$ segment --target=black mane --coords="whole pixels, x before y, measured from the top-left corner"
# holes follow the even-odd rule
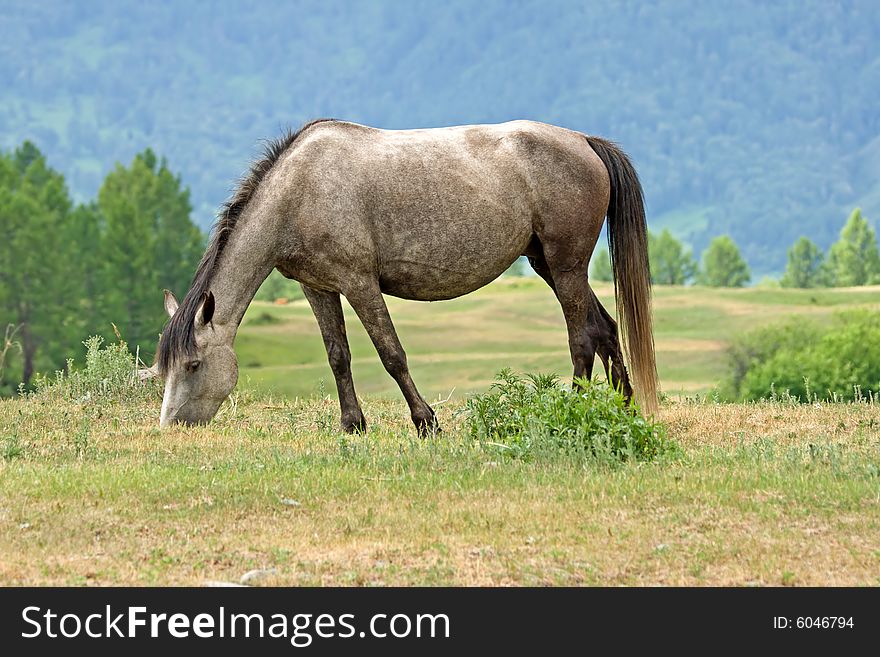
[[[194,355],[196,349],[195,336],[195,316],[203,297],[208,292],[216,264],[241,214],[255,193],[259,185],[286,150],[309,128],[318,123],[330,121],[334,119],[318,119],[305,124],[297,131],[287,130],[279,137],[266,143],[262,157],[255,162],[239,182],[231,198],[221,206],[218,219],[213,228],[208,246],[195,272],[190,288],[175,314],[168,322],[160,337],[156,358],[159,372],[164,375],[177,359]]]

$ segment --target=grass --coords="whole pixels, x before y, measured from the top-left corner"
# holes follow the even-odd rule
[[[281,400],[238,393],[210,427],[156,429],[159,401],[97,405],[35,399],[0,401],[0,443],[8,447],[0,460],[0,584],[200,584],[211,580],[234,581],[253,568],[278,569],[265,584],[371,585],[788,584],[880,584],[880,419],[876,405],[717,404],[693,401],[665,402],[660,416],[681,453],[649,463],[608,464],[548,456],[529,460],[500,458],[496,447],[469,438],[460,402],[453,400],[436,408],[445,432],[438,439],[418,440],[403,403],[370,398],[364,404],[372,429],[367,436],[346,436],[336,431],[338,408],[331,399]]]
[[[563,318],[555,297],[541,280],[504,278],[461,299],[430,304],[386,298],[408,356],[413,377],[426,397],[462,397],[488,388],[496,372],[506,367],[521,371],[555,372],[568,377],[571,369]],[[863,288],[824,290],[745,289],[723,290],[658,286],[655,290],[655,327],[659,372],[664,391],[673,395],[711,392],[727,371],[725,352],[730,339],[757,326],[764,326],[794,314],[807,315],[820,321],[829,321],[835,311],[857,307],[880,308],[880,288]],[[248,312],[236,343],[243,386],[289,397],[313,395],[322,386],[335,395],[332,376],[317,326],[306,301],[296,301],[283,307],[256,301]],[[373,347],[352,310],[346,306],[347,327],[352,349],[355,384],[360,394],[398,399],[399,391],[381,366]],[[608,283],[593,285],[606,308],[613,309],[613,290]]]
[[[417,438],[406,410],[357,321],[349,322],[356,379],[371,430],[364,436],[347,436],[336,430],[339,412],[317,328],[306,304],[254,304],[236,344],[246,380],[208,427],[158,429],[159,388],[116,398],[85,393],[120,373],[96,359],[95,377],[63,378],[56,392],[0,402],[0,584],[198,585],[210,581],[234,582],[251,569],[276,570],[260,583],[292,585],[880,585],[880,410],[875,402],[795,404],[783,400],[723,405],[702,398],[667,395],[658,413],[663,435],[675,449],[656,451],[648,460],[582,458],[558,445],[556,419],[574,414],[585,427],[603,418],[568,406],[556,391],[541,401],[541,429],[521,435],[500,431],[507,408],[487,391],[495,372],[505,367],[567,374],[570,368],[558,306],[539,280],[502,281],[461,300],[430,305],[389,300],[421,389],[435,404],[444,433],[427,441]],[[826,322],[840,308],[874,305],[878,290],[795,291],[658,288],[656,308],[661,377],[666,391],[709,390],[723,373],[725,344],[741,331],[797,312]],[[468,423],[466,392],[480,391],[492,424],[483,436]],[[544,447],[511,459],[499,442],[509,445],[549,438]],[[608,307],[609,288],[598,288]]]

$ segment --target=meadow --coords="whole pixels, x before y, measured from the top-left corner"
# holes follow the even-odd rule
[[[880,410],[875,402],[799,404],[785,398],[745,404],[717,403],[707,394],[724,371],[724,345],[736,333],[795,313],[828,319],[836,309],[877,305],[878,289],[799,291],[767,289],[721,290],[657,288],[656,334],[665,398],[658,416],[680,450],[649,463],[600,463],[549,455],[527,460],[510,458],[502,448],[470,437],[463,409],[468,393],[484,390],[500,368],[569,373],[561,316],[553,296],[538,280],[507,278],[459,301],[428,304],[388,300],[418,384],[435,405],[444,431],[437,437],[419,440],[396,393],[356,320],[349,322],[356,380],[371,429],[366,436],[346,436],[337,430],[338,408],[320,337],[305,302],[252,305],[236,344],[243,370],[239,388],[209,427],[158,429],[159,392],[140,400],[101,403],[40,398],[0,401],[0,584],[179,584],[236,583],[247,571],[260,571],[250,583],[308,585],[880,585]],[[598,289],[607,306],[611,289]]]
[[[413,377],[426,400],[461,396],[486,388],[500,369],[507,367],[522,371],[558,372],[569,376],[571,367],[563,318],[557,301],[547,286],[538,277],[503,278],[474,293],[452,301],[425,303],[385,298],[407,354]],[[696,287],[654,286],[655,337],[662,390],[673,396],[710,392],[726,371],[725,348],[737,334],[795,314],[826,321],[837,311],[855,307],[880,308],[880,287],[868,287],[804,290],[764,288],[716,289]],[[304,298],[282,306],[256,301],[248,311],[236,342],[243,386],[292,398],[335,393],[333,378],[313,315]],[[400,393],[378,360],[374,349],[353,311],[345,304],[355,383],[359,394],[397,399]],[[604,306],[613,312],[613,289],[610,283],[592,284]],[[595,374],[602,372],[597,362]]]

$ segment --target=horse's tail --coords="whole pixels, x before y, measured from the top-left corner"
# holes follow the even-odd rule
[[[651,289],[646,220],[642,187],[632,163],[624,152],[614,143],[597,137],[587,136],[587,141],[607,168],[610,180],[610,199],[607,211],[609,249],[612,265],[618,316],[635,385],[635,392],[644,412],[650,414],[656,411],[658,385],[652,328]]]

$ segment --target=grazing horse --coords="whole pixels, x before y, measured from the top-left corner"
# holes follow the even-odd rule
[[[575,377],[590,377],[596,353],[612,379],[628,398],[633,396],[615,321],[588,285],[588,266],[606,214],[618,316],[626,333],[627,353],[640,406],[649,413],[656,409],[657,380],[651,318],[650,281],[643,196],[637,175],[627,156],[611,142],[560,127],[529,121],[416,130],[383,130],[343,121],[317,120],[268,144],[264,157],[253,165],[221,212],[209,244],[182,304],[166,291],[165,307],[170,317],[159,342],[156,365],[165,382],[160,424],[208,422],[237,383],[238,369],[232,344],[243,316],[258,289],[273,269],[301,284],[322,334],[339,395],[343,430],[364,431],[367,425],[354,388],[340,294],[344,295],[365,327],[385,368],[399,386],[420,434],[437,430],[435,413],[416,388],[382,294],[422,301],[453,299],[489,284],[523,254],[555,293],[564,315]]]

